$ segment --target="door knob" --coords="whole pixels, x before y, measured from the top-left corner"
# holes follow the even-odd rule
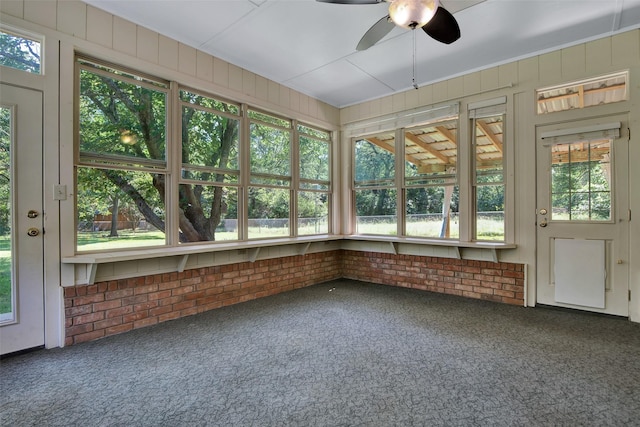
[[[36,228],[32,228],[34,227],[27,229],[27,234],[32,237],[38,236],[40,233],[40,231]]]
[[[542,221],[541,221],[539,225],[544,228],[545,227],[547,227],[547,223],[546,219]]]

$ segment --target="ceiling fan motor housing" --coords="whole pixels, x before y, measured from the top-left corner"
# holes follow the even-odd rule
[[[438,0],[391,0],[389,7],[389,15],[395,24],[404,28],[413,29],[417,27],[422,27],[432,19],[438,7]]]

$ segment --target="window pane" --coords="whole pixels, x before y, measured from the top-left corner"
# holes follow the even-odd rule
[[[291,127],[291,121],[283,119],[263,113],[251,110],[248,113],[249,117],[252,121],[261,122],[264,124],[269,124],[288,129],[292,128]]]
[[[493,116],[474,119],[474,141],[475,150],[474,166],[475,186],[475,240],[505,240],[504,205],[504,184],[503,163],[504,141],[504,125],[503,114]]]
[[[582,141],[554,145],[551,150],[551,176],[552,220],[565,221],[611,221],[611,196],[612,192],[611,183],[611,163],[610,150],[612,141],[608,140]]]
[[[425,179],[445,175],[455,175],[457,159],[457,121],[449,121],[436,123],[415,129],[405,131],[405,177],[421,177]]]
[[[35,74],[41,74],[41,43],[35,40],[3,32],[0,32],[0,65],[13,68]]]
[[[261,174],[273,176],[287,177],[291,176],[290,150],[291,136],[290,132],[269,126],[256,123],[251,123],[250,128],[251,174]],[[253,176],[251,181],[254,182]]]
[[[369,189],[355,191],[356,215],[356,233],[361,234],[397,235],[397,193],[395,189]]]
[[[356,187],[360,187],[374,185],[393,185],[395,178],[395,142],[393,134],[384,134],[360,139],[355,142],[355,183]]]
[[[305,179],[324,181],[329,181],[330,159],[329,152],[330,146],[328,142],[307,137],[301,135],[299,140],[300,148],[300,178]]]
[[[238,170],[239,121],[209,112],[192,108],[184,107],[182,115],[182,157],[183,167],[192,166],[198,166],[205,170],[209,169]],[[224,181],[224,174],[203,172],[198,174],[191,174],[187,169],[183,173],[183,179],[200,179],[220,182]]]
[[[458,209],[459,192],[457,186],[438,187],[410,188],[406,190],[406,236],[437,238],[459,238]]]
[[[165,217],[164,194],[165,176],[160,174],[152,174],[144,172],[124,171],[79,167],[77,173],[77,246],[79,251],[117,249],[144,246],[161,245],[165,244]]]
[[[476,183],[491,182],[502,182],[503,158],[503,117],[500,115],[487,118],[480,118],[475,120],[475,145],[476,159],[475,157],[476,179]]]
[[[248,236],[250,239],[271,237],[284,237],[290,235],[289,223],[290,201],[290,191],[287,189],[280,189],[256,187],[249,188],[248,223]]]
[[[180,90],[180,99],[184,102],[191,104],[200,106],[205,108],[238,116],[240,112],[240,109],[238,105],[233,104],[197,94],[186,90]]]
[[[139,85],[131,82],[81,69],[80,74],[79,118],[80,130],[80,157],[82,161],[163,168],[166,160],[166,93],[152,89],[145,85]]]
[[[298,192],[298,235],[302,235],[325,234],[329,232],[328,222],[329,210],[329,194],[321,192]]]
[[[179,207],[181,212],[179,222],[180,242],[238,240],[238,226],[237,222],[238,202],[238,190],[234,187],[226,187],[189,184],[181,184],[179,192]]]
[[[504,185],[483,185],[476,188],[476,239],[481,240],[505,240],[504,207]]]
[[[11,181],[12,179],[11,156],[11,145],[13,136],[11,110],[0,106],[0,322],[7,320],[14,320],[14,309],[13,305],[14,301],[14,284],[12,278],[12,199],[13,201]]]

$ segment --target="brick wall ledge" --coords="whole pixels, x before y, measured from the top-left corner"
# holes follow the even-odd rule
[[[412,245],[442,247],[452,248],[451,258],[463,259],[460,248],[479,249],[488,252],[491,261],[498,262],[497,250],[504,249],[514,249],[518,245],[501,242],[464,242],[452,240],[447,240],[367,235],[315,235],[292,238],[279,238],[240,242],[219,242],[207,244],[195,244],[170,247],[163,247],[102,252],[83,253],[62,258],[62,264],[83,264],[87,266],[87,278],[86,283],[62,284],[66,287],[81,284],[94,284],[98,265],[156,258],[178,257],[174,271],[180,272],[184,270],[190,255],[195,255],[204,253],[243,250],[249,250],[248,261],[253,262],[257,260],[261,248],[280,246],[299,246],[296,252],[300,255],[305,255],[313,243],[318,243],[334,241],[387,242],[390,253],[399,254],[400,245]]]

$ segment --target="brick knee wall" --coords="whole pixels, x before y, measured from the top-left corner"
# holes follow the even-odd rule
[[[524,266],[520,264],[487,262],[431,257],[337,250],[327,252],[188,270],[180,273],[168,273],[64,288],[66,328],[65,345],[71,345],[238,303],[340,278],[352,279],[520,305],[524,302]]]
[[[408,255],[399,255],[368,252],[360,252],[345,250],[342,255],[343,277],[376,283],[424,290],[517,305],[524,304],[524,265],[514,263],[478,261]]]
[[[340,258],[341,250],[321,253],[264,260],[189,270],[179,273],[171,273],[111,281],[64,288],[65,301],[66,333],[65,346],[95,339],[218,308],[307,286],[342,277]]]

